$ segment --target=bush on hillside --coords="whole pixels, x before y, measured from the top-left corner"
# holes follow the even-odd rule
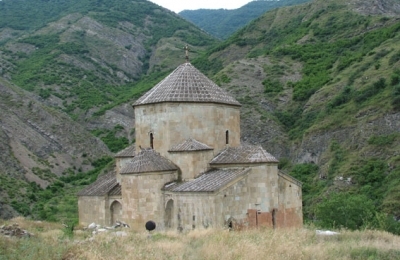
[[[281,82],[279,80],[265,79],[262,83],[264,87],[264,92],[267,93],[279,92],[283,90],[283,86]]]
[[[353,230],[361,228],[372,222],[375,216],[375,207],[373,201],[364,195],[357,195],[346,193],[334,193],[329,198],[318,205],[316,210],[317,224],[318,225],[324,228],[345,228]]]

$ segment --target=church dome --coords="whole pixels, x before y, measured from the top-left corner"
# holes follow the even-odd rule
[[[198,70],[194,66],[187,62],[179,66],[170,74],[135,102],[133,106],[166,102],[188,102],[211,103],[218,103],[239,106],[241,104],[237,101]]]

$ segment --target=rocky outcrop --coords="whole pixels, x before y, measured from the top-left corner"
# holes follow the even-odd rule
[[[72,120],[64,113],[41,103],[39,98],[4,81],[0,85],[0,174],[3,182],[0,188],[0,218],[9,218],[16,216],[16,212],[9,206],[7,206],[9,199],[7,194],[10,189],[16,189],[11,185],[7,185],[7,180],[17,180],[25,182],[35,182],[41,186],[45,187],[68,169],[87,171],[93,168],[88,160],[95,160],[101,157],[111,154],[105,144],[99,139],[90,134],[83,126]]]
[[[314,163],[321,166],[321,174],[325,176],[329,166],[330,156],[327,155],[329,148],[333,141],[337,142],[342,148],[360,156],[360,158],[381,158],[385,160],[389,158],[399,156],[400,151],[388,149],[384,152],[368,145],[368,140],[374,136],[387,136],[393,134],[399,133],[400,125],[400,112],[396,113],[389,113],[381,117],[377,117],[374,113],[371,114],[359,113],[356,124],[343,128],[333,129],[322,131],[312,132],[304,136],[301,143],[293,145],[291,153],[294,162],[299,163]]]
[[[398,1],[394,0],[373,0],[369,1],[361,0],[355,0],[352,4],[355,11],[366,15],[379,15],[396,16],[400,15],[400,4]]]
[[[0,201],[0,218],[3,219],[10,219],[19,214],[11,207],[11,206]],[[7,194],[0,193],[0,194],[3,198],[7,196]]]
[[[5,159],[2,163],[14,164],[18,162],[15,168],[21,171],[21,167],[25,172],[29,171],[34,167],[44,168],[52,166],[51,173],[60,174],[67,168],[85,168],[81,155],[85,153],[87,158],[95,159],[105,155],[110,154],[107,147],[98,139],[93,136],[81,125],[71,120],[69,116],[52,108],[45,106],[34,96],[19,89],[6,84],[0,84],[1,101],[0,104],[0,113],[1,131],[4,136],[2,149],[3,153],[9,153],[10,156]]]
[[[21,228],[19,226],[17,223],[15,223],[11,225],[4,225],[0,226],[0,235],[7,237],[16,237],[18,238],[29,237],[33,236],[33,234],[28,232],[28,231]]]

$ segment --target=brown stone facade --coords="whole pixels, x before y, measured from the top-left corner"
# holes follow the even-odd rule
[[[135,118],[136,147],[130,146],[116,155],[116,174],[103,177],[79,193],[79,218],[81,224],[86,225],[93,222],[103,225],[110,225],[118,219],[128,224],[135,230],[144,230],[145,223],[150,220],[155,222],[158,230],[186,230],[215,227],[248,228],[267,228],[298,227],[302,226],[302,205],[301,182],[278,170],[278,160],[258,145],[240,145],[240,104],[189,64],[180,67],[136,102],[134,106]]]
[[[208,170],[209,168],[209,162],[214,156],[214,150],[206,150],[204,151],[199,151],[177,152],[170,152],[169,155],[170,159],[178,165],[181,170],[181,175],[182,173],[181,180],[188,180],[196,178],[200,174]]]
[[[302,209],[301,202],[295,203],[286,200],[292,198],[288,195],[293,195],[297,196],[298,191],[301,198],[301,189],[294,191],[288,189],[285,191],[279,191],[278,187],[278,183],[283,183],[297,188],[297,185],[285,179],[278,174],[276,165],[269,165],[261,164],[253,168],[244,176],[227,185],[222,189],[217,192],[203,193],[178,193],[164,192],[164,202],[166,211],[168,202],[174,207],[170,207],[169,215],[164,221],[164,225],[174,229],[185,230],[196,228],[221,227],[226,227],[231,226],[232,228],[241,229],[261,227],[266,228],[297,227],[302,227]],[[285,197],[278,197],[283,194],[289,194]],[[293,208],[286,208],[290,205]]]
[[[142,229],[147,221],[151,220],[157,223],[162,223],[164,218],[164,206],[162,193],[162,189],[165,184],[174,180],[178,177],[176,172],[150,172],[148,173],[142,174],[122,175],[121,185],[123,206],[123,221],[130,225],[131,227],[139,230]]]
[[[240,146],[240,108],[235,106],[207,103],[158,103],[149,105],[135,107],[135,128],[137,147],[150,147],[150,133],[153,137],[153,148],[161,154],[171,160],[168,150],[173,146],[189,138],[193,138],[213,148],[216,153],[226,147],[226,130],[229,134],[229,146]]]
[[[79,196],[78,201],[79,220],[79,224],[86,226],[94,222],[97,224],[104,226],[110,226],[114,224],[116,220],[122,220],[123,216],[114,210],[116,203],[120,204],[122,210],[122,198],[119,196]],[[119,219],[115,219],[118,215]]]

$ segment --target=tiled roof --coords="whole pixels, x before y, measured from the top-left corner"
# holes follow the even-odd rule
[[[176,145],[174,145],[169,151],[169,152],[173,152],[190,151],[196,151],[209,150],[213,150],[213,148],[209,147],[209,146],[198,141],[194,139],[190,138],[181,143]]]
[[[276,158],[267,152],[260,146],[255,146],[245,145],[247,146],[231,147],[227,148],[222,151],[213,158],[210,164],[229,164],[251,163],[274,162],[279,162]]]
[[[245,168],[239,169],[213,169],[206,172],[201,175],[196,179],[181,183],[171,183],[164,186],[164,190],[168,191],[177,192],[212,192],[218,190],[237,178],[246,174],[251,169]]]
[[[130,162],[127,162],[125,166],[121,169],[120,174],[129,174],[149,172],[156,172],[165,171],[178,170],[178,167],[174,163],[167,159],[163,157],[152,149],[144,149],[137,154]]]
[[[132,106],[164,102],[198,102],[230,104],[231,105],[240,106],[240,103],[231,96],[189,63],[184,63],[179,66],[170,74],[135,102]]]
[[[116,195],[120,195],[122,194],[121,189],[121,185],[117,184],[119,185],[117,185],[112,189],[110,190],[108,194],[109,196]]]
[[[130,146],[129,146],[126,148],[118,152],[115,156],[117,158],[130,157],[134,157],[135,155],[135,144],[134,144]]]
[[[115,191],[112,193],[116,193],[119,188],[119,194],[111,194],[114,195],[120,195],[121,188],[116,179],[115,172],[109,172],[109,173],[99,176],[96,181],[86,187],[80,191],[78,192],[78,196],[103,196],[107,194],[111,191]]]

